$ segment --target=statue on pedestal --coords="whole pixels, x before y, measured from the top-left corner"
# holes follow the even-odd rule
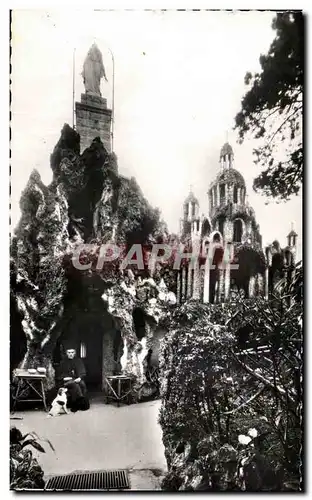
[[[106,81],[108,81],[106,76],[102,55],[95,42],[91,47],[84,62],[82,74],[86,94],[93,95],[101,97],[100,84],[101,78],[104,77]]]

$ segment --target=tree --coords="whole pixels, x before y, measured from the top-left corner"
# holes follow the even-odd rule
[[[294,299],[288,304],[289,293],[295,299],[300,288],[300,267],[292,285],[284,284],[274,300],[267,301],[260,297],[244,300],[238,300],[220,304],[204,304],[191,300],[176,308],[173,313],[162,318],[162,324],[167,331],[162,343],[160,362],[160,375],[162,403],[159,420],[162,430],[168,469],[161,488],[166,491],[186,490],[225,491],[235,490],[258,491],[299,491],[302,486],[302,446],[303,398],[302,375],[303,364],[302,305]]]
[[[291,195],[298,194],[302,183],[303,169],[302,124],[303,92],[304,26],[304,20],[302,12],[284,12],[277,14],[273,21],[272,27],[276,32],[276,36],[271,45],[267,55],[260,55],[261,72],[255,74],[247,73],[245,77],[245,84],[251,86],[242,100],[242,108],[235,118],[235,128],[238,129],[241,144],[247,133],[251,132],[255,139],[265,138],[265,144],[254,150],[255,162],[265,169],[254,180],[254,190],[281,200],[288,200]],[[286,151],[282,156],[281,151]]]

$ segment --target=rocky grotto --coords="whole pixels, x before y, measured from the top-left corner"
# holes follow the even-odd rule
[[[152,278],[147,271],[129,270],[121,271],[118,259],[99,268],[97,259],[101,245],[107,242],[122,246],[125,250],[134,243],[149,247],[154,242],[162,242],[168,235],[165,224],[160,220],[159,211],[148,204],[134,178],[129,179],[119,175],[116,155],[108,152],[98,137],[80,155],[80,135],[66,123],[50,158],[53,181],[46,187],[35,169],[32,173],[20,199],[21,217],[11,244],[11,368],[41,366],[47,368],[47,391],[54,386],[55,368],[59,362],[66,342],[71,341],[85,360],[88,375],[87,382],[90,389],[103,390],[104,375],[123,373],[132,374],[136,380],[135,389],[141,387],[138,398],[158,389],[152,384],[146,384],[146,374],[157,372],[159,344],[164,332],[160,325],[162,317],[175,302],[170,279],[167,287],[163,278],[165,270],[158,268]],[[73,265],[73,256],[81,244],[89,244],[91,249],[82,256],[82,262],[90,262],[90,269],[80,270]]]

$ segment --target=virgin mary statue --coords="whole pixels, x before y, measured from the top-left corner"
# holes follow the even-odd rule
[[[107,79],[103,62],[102,55],[95,42],[91,47],[84,62],[82,74],[86,94],[89,94],[101,96],[100,85],[101,78],[104,77],[107,82]]]

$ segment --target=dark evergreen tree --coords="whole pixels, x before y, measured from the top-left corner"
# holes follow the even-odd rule
[[[235,120],[241,143],[249,131],[257,139],[264,138],[265,142],[258,148],[254,150],[255,158],[255,163],[260,165],[263,170],[254,180],[254,189],[266,195],[282,200],[287,200],[292,194],[298,194],[302,183],[303,173],[302,117],[303,103],[303,90],[304,32],[304,18],[302,12],[285,12],[277,14],[273,22],[273,28],[276,32],[276,36],[271,45],[267,55],[260,55],[261,72],[255,74],[247,73],[245,77],[245,84],[251,86],[242,100],[242,110],[237,114]],[[281,150],[286,152],[281,157]]]

